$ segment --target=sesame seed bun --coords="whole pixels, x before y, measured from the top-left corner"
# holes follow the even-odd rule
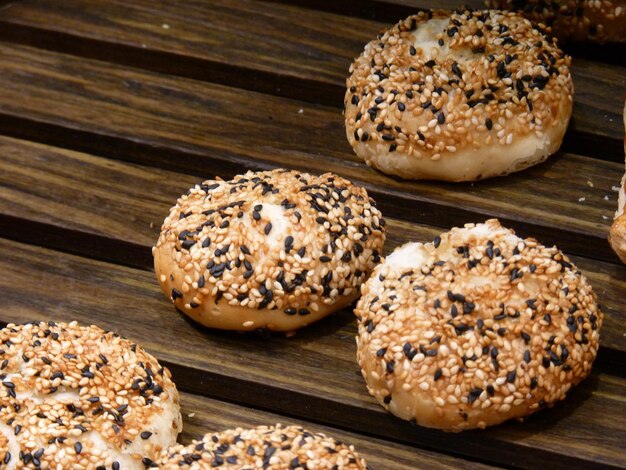
[[[626,0],[552,0],[548,2],[544,0],[489,0],[486,2],[490,7],[521,11],[531,21],[543,23],[551,27],[553,34],[563,41],[590,41],[603,43],[608,42],[626,42]]]
[[[350,68],[345,99],[345,117],[347,137],[356,154],[369,165],[389,174],[411,179],[431,179],[451,181],[471,181],[515,172],[543,161],[560,147],[571,115],[573,86],[568,66],[570,59],[536,27],[517,14],[491,10],[455,13],[439,11],[419,13],[400,22],[368,44]]]
[[[168,370],[160,366],[156,359],[128,340],[94,326],[82,327],[75,323],[40,322],[16,326],[11,324],[0,331],[0,379],[0,460],[8,470],[31,465],[35,468],[105,468],[143,469],[152,464],[162,450],[174,444],[182,428],[178,393]]]
[[[626,264],[626,216],[625,212],[626,198],[626,172],[621,181],[618,198],[618,208],[615,214],[615,217],[609,233],[609,241],[613,249],[620,258],[622,262]],[[626,105],[625,103],[624,112],[624,125],[626,129]],[[625,138],[624,143],[625,155],[626,153],[626,135]]]
[[[190,469],[233,468],[307,469],[365,470],[367,466],[364,460],[358,456],[353,447],[341,443],[321,433],[311,433],[299,427],[293,426],[283,427],[279,424],[271,427],[261,426],[246,430],[239,428],[215,434],[208,434],[200,441],[195,441],[189,446],[178,445],[164,452],[158,466],[164,470]]]
[[[191,188],[187,194],[182,196],[165,221],[157,244],[153,251],[156,274],[162,289],[179,310],[206,326],[232,330],[250,330],[262,328],[279,331],[294,331],[348,305],[358,297],[361,283],[365,281],[380,258],[385,237],[384,220],[365,190],[332,173],[317,176],[284,169],[264,172],[248,172],[229,181],[210,180]]]
[[[359,321],[357,358],[370,393],[391,413],[420,425],[451,431],[480,428],[525,416],[564,398],[567,391],[589,374],[598,349],[599,333],[603,317],[596,303],[596,296],[585,278],[557,247],[547,248],[533,239],[521,239],[494,219],[478,225],[470,224],[443,234],[431,243],[409,243],[397,249],[380,264],[363,287],[363,293],[355,311]]]

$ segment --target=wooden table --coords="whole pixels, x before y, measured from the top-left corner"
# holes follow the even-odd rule
[[[0,1],[0,321],[17,322],[34,319],[78,320],[114,330],[144,345],[171,369],[182,396],[186,441],[206,431],[265,423],[300,423],[353,443],[375,468],[626,467],[626,270],[609,248],[606,237],[616,204],[616,187],[623,171],[621,108],[626,87],[626,59],[588,48],[571,48],[576,95],[573,121],[561,152],[546,163],[515,175],[472,184],[451,184],[399,181],[372,170],[356,159],[345,138],[341,112],[344,82],[350,62],[379,30],[418,7],[453,7],[468,1],[366,0],[347,2],[324,0],[265,2],[246,0],[62,0]],[[200,328],[178,314],[160,292],[153,275],[150,248],[155,243],[161,222],[179,194],[201,179],[275,167],[288,167],[317,172],[332,170],[366,186],[389,221],[387,251],[408,240],[427,240],[450,227],[495,217],[522,233],[559,246],[569,253],[595,286],[606,316],[599,357],[591,377],[554,408],[535,415],[522,424],[513,422],[483,431],[449,434],[409,425],[385,412],[367,393],[355,359],[355,322],[349,309],[287,338],[277,335],[227,333]]]

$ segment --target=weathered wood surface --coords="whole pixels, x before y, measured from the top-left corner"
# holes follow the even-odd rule
[[[597,371],[562,403],[530,418],[523,424],[513,422],[487,430],[452,434],[416,427],[395,418],[382,409],[367,393],[355,362],[354,319],[349,310],[317,323],[287,340],[283,336],[228,333],[199,327],[175,311],[159,290],[152,273],[91,260],[0,239],[0,295],[3,300],[2,320],[6,322],[49,319],[93,323],[118,332],[142,344],[170,367],[180,390],[230,400],[235,389],[238,402],[394,440],[455,453],[496,463],[527,467],[540,463],[556,468],[585,465],[595,462],[616,466],[623,464],[626,454],[623,443],[626,438],[626,379]]]
[[[162,222],[179,195],[202,179],[193,176],[96,157],[87,154],[64,150],[9,138],[0,137],[0,221],[0,235],[128,265],[151,269],[152,263],[150,248],[156,241]],[[618,351],[626,357],[626,299],[622,294],[626,289],[626,266],[575,256],[576,261],[590,279],[597,291],[607,317],[602,341],[605,347]],[[387,252],[407,241],[430,241],[442,230],[389,218]],[[23,224],[32,224],[33,230],[24,230]],[[58,239],[48,238],[56,230],[59,234]]]
[[[379,1],[360,8],[390,11],[389,19],[381,22],[317,11],[313,12],[297,6],[247,0],[179,0],[158,6],[151,1],[93,0],[29,0],[14,2],[0,10],[0,38],[60,51],[121,63],[137,67],[240,87],[338,107],[343,103],[344,85],[350,63],[376,34],[403,16],[433,4],[427,1],[406,1],[402,10]],[[626,68],[603,64],[576,57],[572,66],[576,95],[573,132],[568,133],[564,146],[566,151],[621,161],[621,105],[614,97],[626,94]],[[469,3],[457,0],[438,2],[439,8],[455,8]],[[332,2],[353,7],[361,2]],[[469,6],[481,7],[482,1],[475,0]],[[306,6],[320,8],[317,1]]]
[[[497,217],[526,235],[531,234],[549,243],[555,243],[575,254],[612,261],[618,260],[606,240],[615,205],[616,194],[612,189],[621,177],[624,165],[571,154],[556,155],[543,164],[508,177],[464,184],[401,181],[379,173],[358,160],[347,143],[340,114],[335,109],[227,87],[167,76],[20,46],[1,44],[0,52],[0,132],[59,145],[82,149],[112,157],[208,177],[215,175],[228,176],[249,168],[294,167],[319,173],[331,170],[365,186],[379,201],[381,209],[388,215],[442,227]],[[16,100],[15,96],[28,96],[28,100]]]
[[[55,319],[99,324],[138,341],[169,366],[182,393],[186,429],[183,442],[206,431],[278,421],[302,423],[353,443],[378,468],[485,468],[485,464],[526,468],[626,468],[626,375],[626,269],[607,247],[606,236],[616,204],[615,187],[623,171],[621,112],[626,84],[626,61],[609,57],[611,49],[573,49],[576,106],[563,152],[539,166],[512,176],[471,184],[412,183],[384,176],[358,161],[345,140],[341,111],[344,81],[350,61],[381,28],[421,7],[451,8],[463,3],[479,7],[483,0],[433,2],[424,0],[363,0],[356,2],[285,0],[266,2],[247,0],[101,1],[0,0],[0,89],[0,318],[0,322]],[[409,425],[389,415],[367,394],[355,360],[355,321],[349,308],[288,338],[279,335],[228,333],[199,327],[175,311],[159,290],[151,269],[151,249],[162,221],[179,194],[202,179],[282,165],[318,173],[332,170],[366,186],[389,221],[386,252],[409,240],[429,240],[446,228],[497,216],[508,226],[566,250],[592,282],[605,313],[600,355],[592,375],[563,402],[520,423],[507,423],[482,432],[448,434]]]

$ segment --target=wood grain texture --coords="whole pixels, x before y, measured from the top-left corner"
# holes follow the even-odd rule
[[[0,136],[0,221],[0,235],[23,241],[152,271],[152,260],[150,249],[157,239],[162,221],[180,194],[201,180],[197,177],[107,159]],[[574,259],[594,285],[607,316],[603,337],[603,346],[617,352],[622,360],[626,360],[626,299],[620,294],[626,290],[626,266],[578,257]],[[387,252],[408,241],[431,241],[442,229],[389,218]]]
[[[173,0],[168,2],[108,0],[0,0],[0,59],[0,187],[0,325],[34,319],[77,320],[115,330],[145,346],[171,369],[182,395],[186,442],[210,430],[277,422],[302,424],[354,444],[375,468],[551,468],[626,468],[626,270],[608,247],[606,236],[616,203],[615,187],[623,171],[621,108],[626,85],[626,59],[611,58],[612,48],[567,48],[574,54],[575,110],[562,152],[545,164],[512,176],[473,184],[410,183],[387,177],[361,164],[346,143],[340,110],[348,66],[367,41],[388,24],[419,9],[431,7],[482,6],[482,0],[365,0],[346,2],[323,0]],[[349,308],[287,338],[262,332],[242,334],[200,328],[175,310],[161,293],[153,276],[151,250],[161,223],[178,196],[199,180],[279,165],[319,173],[332,170],[366,187],[388,219],[387,252],[407,241],[428,241],[445,228],[496,216],[522,234],[565,249],[593,284],[605,314],[600,353],[591,376],[563,402],[520,423],[512,422],[481,432],[449,434],[413,426],[386,413],[367,393],[355,360],[355,321]]]
[[[131,3],[118,0],[68,0],[61,2],[50,0],[28,0],[14,3],[0,10],[0,38],[41,47],[163,72],[265,92],[338,107],[342,106],[348,69],[353,59],[376,34],[403,16],[399,14],[387,22],[372,21],[305,9],[297,6],[245,0],[211,0],[177,1],[156,5],[151,0],[139,0]],[[576,57],[572,69],[576,90],[573,129],[565,139],[564,150],[618,161],[622,160],[621,102],[614,97],[626,94],[626,68],[600,64]],[[465,3],[451,0],[440,6],[451,8]],[[411,2],[417,8],[424,8],[429,2]],[[355,6],[360,2],[332,2]],[[598,143],[603,145],[600,153]]]
[[[454,469],[463,468],[480,470],[494,468],[490,465],[455,458],[449,455],[422,450],[392,442],[373,438],[279,415],[187,393],[181,393],[181,409],[183,417],[183,431],[179,441],[186,444],[206,434],[240,427],[245,429],[263,425],[273,425],[278,424],[300,426],[311,432],[321,432],[345,443],[353,445],[358,453],[364,458],[373,470],[383,470],[406,469],[419,467],[421,469]]]
[[[250,406],[274,411],[418,446],[442,450],[491,462],[528,468],[541,464],[555,469],[589,465],[593,462],[609,466],[621,466],[626,458],[623,442],[626,437],[626,379],[596,371],[563,402],[530,418],[523,424],[512,422],[483,431],[450,434],[413,426],[388,414],[367,395],[355,361],[354,322],[351,311],[345,311],[313,325],[289,339],[276,335],[226,333],[196,326],[175,311],[159,290],[151,273],[100,262],[0,239],[0,293],[3,303],[0,319],[5,322],[21,322],[29,320],[77,320],[82,323],[95,323],[139,342],[171,368],[176,383],[181,390],[221,399],[233,399],[233,390],[237,390],[235,399]]]
[[[293,167],[318,173],[331,170],[367,187],[388,215],[442,227],[447,227],[496,216],[525,235],[532,234],[547,243],[556,244],[575,254],[611,261],[618,261],[606,239],[615,204],[612,188],[621,177],[623,165],[564,153],[554,156],[544,164],[510,176],[473,183],[460,184],[400,181],[372,170],[357,159],[346,141],[341,116],[335,109],[191,80],[176,78],[24,47],[2,44],[0,50],[0,131],[15,136],[88,151],[111,157],[207,177],[215,175],[226,177],[250,168]],[[28,96],[28,100],[16,100],[14,96]]]

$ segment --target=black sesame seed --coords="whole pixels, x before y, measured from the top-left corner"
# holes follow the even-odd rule
[[[459,66],[458,67],[458,63],[454,62],[451,67],[454,74],[458,76],[460,78],[462,78],[462,72]]]
[[[292,236],[287,236],[284,243],[285,245],[285,249],[288,251],[292,250],[294,239]]]
[[[479,388],[475,388],[470,391],[468,395],[468,403],[471,404],[482,394],[483,390]]]

